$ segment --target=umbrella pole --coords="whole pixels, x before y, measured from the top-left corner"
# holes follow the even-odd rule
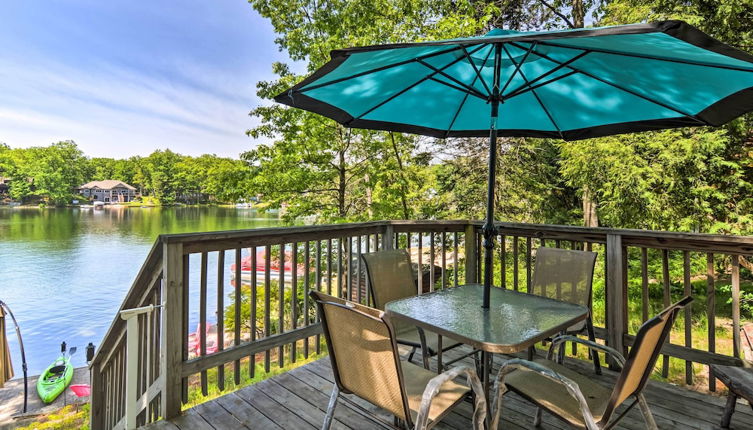
[[[488,182],[487,195],[486,220],[482,230],[484,237],[484,246],[485,250],[484,263],[484,282],[482,308],[487,310],[490,306],[490,294],[493,281],[493,254],[495,238],[497,234],[497,230],[494,225],[494,196],[496,172],[497,142],[497,123],[500,100],[500,83],[501,55],[502,45],[498,43],[493,47],[495,48],[494,69],[494,79],[491,97],[490,96],[491,111],[490,120]]]
[[[499,100],[495,97],[491,103],[492,107],[489,144],[489,155],[488,178],[486,220],[482,230],[484,237],[484,246],[485,250],[484,261],[484,284],[482,308],[487,309],[490,307],[490,295],[493,279],[493,254],[495,238],[497,234],[497,230],[494,224],[494,196],[496,172],[497,142],[497,132],[496,125],[498,113]]]

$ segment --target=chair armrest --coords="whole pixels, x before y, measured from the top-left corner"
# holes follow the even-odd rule
[[[466,375],[468,384],[472,389],[475,395],[475,404],[473,416],[473,425],[474,430],[483,430],[487,411],[487,407],[485,395],[482,384],[475,370],[472,367],[465,365],[455,367],[436,376],[431,379],[424,390],[415,425],[415,430],[423,430],[427,428],[429,411],[434,398],[439,392],[441,387],[445,382],[453,380],[459,376]]]
[[[623,355],[613,348],[585,339],[580,338],[572,335],[561,335],[556,337],[552,340],[550,348],[547,355],[547,359],[551,360],[556,347],[565,343],[566,342],[572,342],[584,345],[590,349],[600,351],[610,355],[615,359],[620,367],[624,367],[626,361]]]
[[[498,426],[501,413],[502,399],[507,390],[504,380],[506,375],[515,370],[534,372],[545,377],[554,382],[562,385],[566,388],[568,392],[578,403],[584,418],[584,421],[588,430],[599,430],[588,405],[577,383],[566,377],[540,364],[531,361],[520,359],[513,359],[508,361],[500,368],[495,383],[492,408],[492,422],[490,428],[494,429],[499,427]]]

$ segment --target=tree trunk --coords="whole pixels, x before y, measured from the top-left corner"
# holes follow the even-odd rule
[[[589,227],[599,227],[599,222],[596,210],[596,204],[588,187],[584,187],[582,194],[583,216],[584,226]],[[572,23],[575,28],[583,28],[585,24],[585,12],[583,0],[572,0]]]
[[[599,223],[598,216],[596,210],[596,202],[592,199],[590,191],[588,187],[584,187],[582,196],[583,212],[584,222],[584,226],[589,227],[598,227]]]
[[[583,0],[572,0],[572,23],[575,28],[583,28],[585,24],[584,23],[585,12],[584,7]]]
[[[339,216],[343,218],[347,215],[345,208],[346,182],[345,152],[341,150],[339,153],[339,160],[338,169],[339,173],[338,196],[338,206]]]

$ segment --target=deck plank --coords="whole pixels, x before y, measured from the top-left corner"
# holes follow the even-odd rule
[[[280,427],[255,408],[238,396],[238,393],[232,393],[222,396],[214,400],[214,401],[227,410],[240,422],[248,428],[282,429]]]
[[[187,430],[224,430],[228,428],[249,429],[316,429],[322,423],[334,381],[329,359],[324,358],[197,406],[167,423],[159,422],[146,427],[150,430],[174,429]],[[657,381],[650,381],[644,392],[660,429],[683,428],[703,430],[718,429],[725,398],[704,394]],[[391,428],[392,415],[353,395],[343,395],[336,409],[333,427],[340,430],[381,430]],[[531,428],[535,407],[515,393],[509,393],[504,397],[501,428],[519,430]],[[435,428],[439,430],[455,430],[469,428],[473,405],[464,401]],[[753,413],[747,405],[740,405],[732,418],[731,429],[753,428]],[[639,409],[634,407],[616,428],[620,430],[644,429],[645,425]],[[545,412],[542,428],[549,430],[567,430],[568,425]],[[618,373],[605,369],[602,376],[593,375],[594,380],[608,387],[614,386]],[[591,374],[591,363],[567,358],[566,364],[581,372]],[[496,371],[510,356],[495,356],[493,366]],[[464,353],[461,348],[445,353],[446,361]],[[468,358],[460,363],[473,365],[472,359]],[[432,367],[436,368],[435,360],[431,360]]]

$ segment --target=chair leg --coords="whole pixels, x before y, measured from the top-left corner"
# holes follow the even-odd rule
[[[339,396],[340,391],[338,386],[335,385],[332,392],[328,405],[327,411],[325,417],[322,427],[322,430],[329,430],[330,428]]]
[[[591,350],[591,356],[593,360],[594,370],[597,375],[601,375],[602,374],[600,362],[598,352]],[[587,320],[586,324],[588,335],[588,339],[593,342],[595,342],[595,336],[592,319],[589,317]]]
[[[737,398],[735,394],[730,391],[728,395],[727,402],[722,416],[721,423],[721,427],[725,429],[729,427],[731,420],[732,415],[735,410]]]
[[[411,351],[409,355],[408,356],[408,362],[412,362],[417,349],[418,348],[414,346]]]
[[[638,394],[637,397],[640,408],[645,420],[647,429],[652,430],[658,430],[657,425],[651,412],[648,404],[643,394]]]

